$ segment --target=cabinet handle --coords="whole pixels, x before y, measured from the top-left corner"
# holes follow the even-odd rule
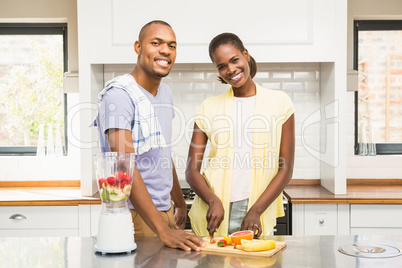
[[[322,218],[320,218],[319,221],[320,224],[323,224],[324,223],[324,219]]]
[[[12,215],[8,218],[12,220],[16,220],[20,221],[26,219],[26,216],[25,216],[21,214],[16,214]]]

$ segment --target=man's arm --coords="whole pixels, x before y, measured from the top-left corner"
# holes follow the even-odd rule
[[[188,251],[192,249],[198,251],[199,251],[199,246],[203,246],[203,240],[191,233],[181,230],[173,230],[166,224],[153,202],[151,197],[137,168],[135,169],[130,197],[130,201],[136,210],[153,232],[158,235],[162,242],[168,246],[174,248],[180,248]],[[109,145],[110,151],[115,152],[121,152],[134,153],[134,149],[132,141],[132,136],[131,131],[122,129],[110,129],[106,132]]]
[[[187,212],[187,206],[185,202],[181,188],[179,182],[174,163],[172,158],[173,185],[171,192],[171,197],[174,203],[175,209],[175,216],[174,214],[176,228],[180,229],[184,229],[186,220]]]

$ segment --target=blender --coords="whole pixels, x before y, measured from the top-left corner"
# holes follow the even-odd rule
[[[103,254],[110,253],[121,253],[125,252],[129,253],[137,248],[137,246],[134,240],[134,227],[128,203],[129,195],[130,195],[135,166],[135,154],[131,153],[109,152],[99,153],[94,155],[97,183],[102,202],[101,212],[99,218],[97,242],[95,246],[95,252],[99,252]]]

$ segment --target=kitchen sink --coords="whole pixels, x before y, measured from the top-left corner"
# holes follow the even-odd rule
[[[368,258],[384,258],[395,257],[401,255],[401,249],[392,246],[381,244],[363,244],[357,243],[353,244],[343,245],[338,248],[338,251],[342,253],[350,256]]]

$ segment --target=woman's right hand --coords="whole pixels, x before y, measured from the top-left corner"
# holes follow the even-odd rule
[[[213,237],[214,232],[216,232],[224,218],[224,209],[222,203],[219,198],[215,196],[208,204],[209,206],[206,217],[208,225],[207,224],[207,229],[209,233],[210,237]]]

